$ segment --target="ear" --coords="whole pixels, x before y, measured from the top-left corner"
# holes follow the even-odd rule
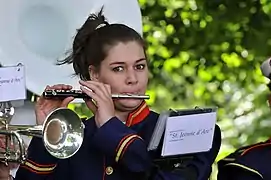
[[[88,68],[90,79],[93,81],[98,81],[99,77],[98,69],[92,65],[91,64]]]

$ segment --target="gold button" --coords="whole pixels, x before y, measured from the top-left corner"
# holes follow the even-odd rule
[[[107,175],[111,175],[113,172],[113,168],[110,166],[109,165],[106,169],[106,173]]]

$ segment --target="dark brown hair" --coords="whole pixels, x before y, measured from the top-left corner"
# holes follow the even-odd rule
[[[80,75],[78,76],[83,80],[90,80],[89,73],[89,66],[92,65],[99,69],[101,62],[106,58],[109,48],[121,42],[125,43],[131,41],[136,41],[144,47],[144,51],[146,48],[145,43],[143,39],[140,34],[133,29],[123,24],[109,24],[105,18],[103,14],[103,9],[102,7],[98,14],[91,14],[82,26],[77,32],[73,42],[72,50],[68,56],[63,60],[58,60],[58,65],[64,64],[68,64],[73,63],[73,67],[76,75]]]

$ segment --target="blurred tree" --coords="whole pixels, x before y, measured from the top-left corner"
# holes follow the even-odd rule
[[[271,53],[271,36],[269,32],[271,25],[270,17],[271,1],[265,0],[240,0],[236,1],[226,0],[139,0],[142,8],[144,27],[144,35],[149,45],[148,52],[150,61],[151,77],[149,93],[153,98],[150,103],[154,109],[158,111],[169,108],[187,108],[197,106],[219,106],[218,122],[223,132],[223,144],[219,159],[239,146],[254,143],[270,137],[270,111],[266,103],[266,98],[268,91],[266,85],[267,81],[260,72],[260,65]]]
[[[224,0],[139,0],[142,8],[144,27],[144,35],[149,45],[148,52],[150,63],[151,78],[149,90],[152,99],[149,103],[157,111],[170,108],[187,108],[197,106],[219,106],[219,112],[218,121],[223,131],[223,144],[234,148],[244,144],[252,143],[270,137],[269,126],[271,122],[268,118],[270,113],[266,103],[267,88],[265,84],[267,80],[263,78],[259,68],[261,63],[271,54],[271,36],[269,32],[271,25],[270,15],[271,7],[271,1],[263,0],[240,0],[236,1]]]

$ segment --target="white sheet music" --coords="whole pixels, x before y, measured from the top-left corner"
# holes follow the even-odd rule
[[[214,132],[216,121],[216,112],[212,112],[210,113],[206,113],[189,115],[185,115],[170,117],[168,118],[166,126],[164,139],[162,152],[161,155],[164,156],[178,155],[191,153],[202,152],[207,151],[211,149],[213,140]]]
[[[25,75],[25,71],[24,66],[13,66],[9,67],[1,67],[0,70],[0,102],[10,101],[17,100],[21,100],[26,99],[26,90]]]

